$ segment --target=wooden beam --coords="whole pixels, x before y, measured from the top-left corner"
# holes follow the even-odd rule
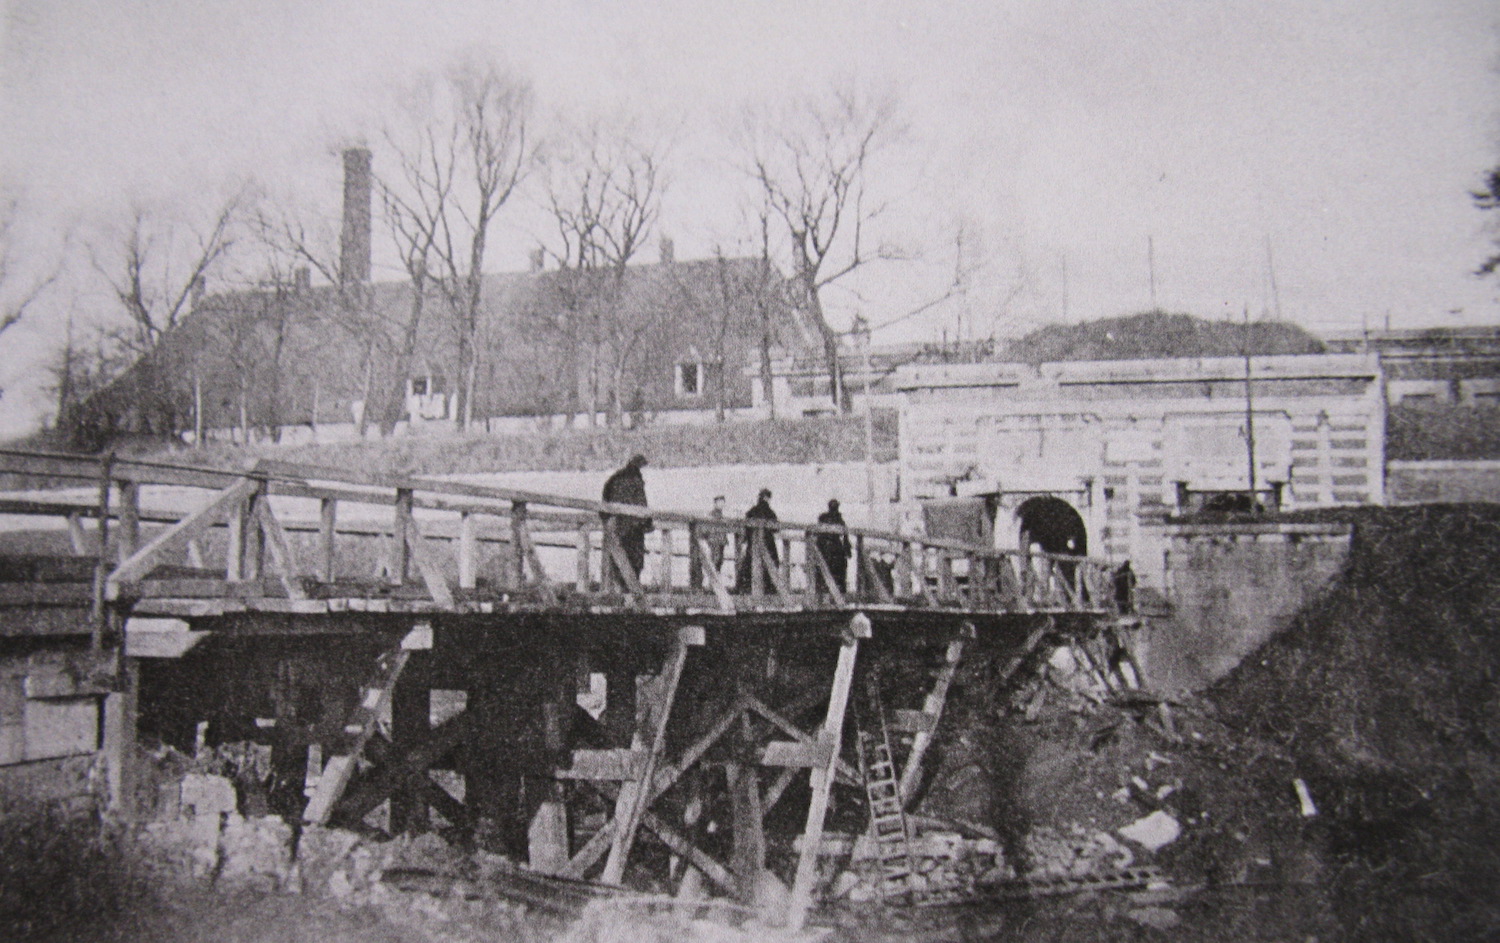
[[[139,811],[136,807],[136,787],[138,779],[137,720],[139,677],[138,663],[131,658],[122,657],[115,691],[105,696],[103,730],[103,749],[107,776],[109,806],[114,813],[125,821],[132,821]]]
[[[255,502],[255,512],[262,532],[269,546],[281,585],[290,599],[306,599],[307,595],[301,584],[299,562],[293,547],[271,508],[269,500],[263,498]]]
[[[362,819],[396,790],[420,781],[430,766],[452,751],[472,729],[474,718],[468,711],[462,711],[431,730],[424,739],[411,743],[402,754],[392,748],[387,762],[369,779],[350,791],[340,804],[338,810],[339,818],[354,821]]]
[[[925,755],[935,739],[936,728],[941,719],[952,683],[955,677],[968,640],[978,636],[973,624],[965,622],[962,627],[959,636],[950,641],[945,650],[944,663],[924,701],[920,715],[928,722],[924,728],[916,731],[899,780],[898,795],[904,805],[911,802],[920,779]]]
[[[408,515],[405,521],[406,531],[404,543],[408,550],[409,557],[415,564],[431,597],[440,606],[451,609],[454,605],[454,598],[445,576],[433,558],[420,528],[415,518]]]
[[[477,584],[477,548],[475,538],[476,523],[472,512],[465,511],[460,514],[457,554],[458,568],[458,587],[463,590],[473,590]]]
[[[245,479],[222,492],[203,508],[166,529],[122,562],[108,578],[109,587],[117,587],[120,583],[138,581],[164,561],[165,555],[181,553],[190,541],[197,539],[214,526],[234,519],[239,509],[256,491],[259,483]]]
[[[138,548],[140,537],[140,498],[139,485],[132,481],[125,481],[120,484],[120,500],[118,544],[119,555],[118,559],[123,562]]]
[[[334,581],[336,573],[336,549],[335,544],[337,528],[337,499],[325,496],[320,499],[320,516],[318,534],[319,554],[317,576],[321,582],[330,583]]]
[[[870,629],[868,619],[861,614],[851,621],[851,630],[842,641],[831,687],[829,704],[820,736],[829,744],[829,757],[825,766],[813,770],[811,776],[812,793],[802,839],[803,845],[791,891],[786,923],[792,930],[799,930],[804,926],[818,875],[817,866],[831,790],[835,778],[843,725],[854,674],[855,663],[861,637],[868,637]]]
[[[705,567],[709,574],[708,583],[721,610],[731,613],[735,611],[734,603],[728,587],[725,586],[723,573],[714,571],[710,565]],[[703,561],[712,561],[712,551],[707,543],[706,538],[700,535],[697,539],[696,545],[698,554]]]
[[[704,645],[705,637],[702,627],[686,627],[679,630],[673,652],[663,673],[651,684],[644,711],[632,744],[632,749],[647,749],[646,767],[639,780],[626,782],[621,788],[614,816],[618,823],[602,877],[604,883],[617,884],[623,879],[624,870],[642,815],[646,810],[652,789],[654,774],[666,745],[666,735],[672,707],[690,647]]]
[[[710,728],[680,755],[674,763],[661,765],[656,772],[648,806],[679,781],[684,774],[702,758],[712,746],[720,740],[743,714],[745,707],[741,700],[735,699]],[[615,823],[612,818],[575,854],[562,875],[581,879],[604,853],[612,840]]]
[[[431,646],[431,627],[422,623],[408,632],[399,645],[380,656],[373,676],[361,693],[360,698],[343,730],[342,743],[335,746],[332,757],[327,760],[315,790],[304,812],[304,821],[316,824],[327,824],[334,807],[347,787],[359,755],[374,732],[380,715],[414,650],[425,644]]]

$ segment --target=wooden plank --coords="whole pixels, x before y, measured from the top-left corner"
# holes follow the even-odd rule
[[[445,576],[431,554],[419,525],[413,517],[408,516],[405,523],[407,530],[405,543],[409,549],[409,554],[421,574],[428,593],[439,606],[451,609],[454,605],[454,598]]]
[[[745,708],[740,700],[736,698],[720,716],[716,722],[673,763],[661,765],[656,772],[648,806],[679,781],[686,772],[702,758],[713,745],[719,741],[742,715]],[[572,858],[562,873],[566,877],[582,878],[607,850],[612,841],[615,822],[611,818]]]
[[[341,744],[334,747],[336,752],[326,763],[318,784],[304,811],[304,821],[316,824],[327,824],[334,807],[351,779],[359,755],[375,730],[376,723],[413,651],[403,642],[381,656],[373,677],[363,690],[361,698],[344,727]]]
[[[642,815],[646,810],[652,789],[655,769],[665,748],[668,723],[690,647],[703,646],[705,639],[702,627],[685,627],[679,630],[673,652],[665,670],[652,685],[646,701],[646,708],[632,743],[634,749],[648,749],[646,767],[639,780],[627,782],[621,789],[614,816],[618,823],[602,875],[604,883],[617,884],[623,879],[624,870]]]
[[[0,583],[0,607],[59,606],[89,606],[92,598],[92,584],[80,582],[75,584],[63,583]]]
[[[944,661],[932,688],[925,697],[922,711],[918,712],[925,725],[916,731],[899,780],[898,795],[904,805],[911,802],[919,782],[926,753],[934,741],[937,726],[941,719],[949,693],[968,640],[978,635],[973,625],[965,622],[958,637],[949,642],[945,650]],[[899,710],[893,713],[899,721],[906,712]]]
[[[937,722],[937,717],[922,710],[903,709],[899,708],[888,711],[888,725],[890,730],[897,733],[916,734],[931,734],[935,729]]]
[[[762,765],[775,767],[814,768],[826,766],[829,762],[830,744],[820,739],[812,742],[774,741],[767,743],[761,754],[759,761]]]
[[[800,744],[822,749],[818,744],[816,735],[803,731],[782,713],[773,709],[745,688],[741,687],[740,695],[746,709],[758,714]],[[837,773],[851,783],[859,782],[857,771],[840,758],[837,762]],[[818,696],[815,692],[793,703],[792,712],[804,709],[801,705],[811,706],[809,702]]]
[[[711,566],[706,568],[710,574],[708,581],[720,610],[731,613],[735,611],[734,602],[722,572],[713,572]],[[700,535],[697,540],[698,553],[703,560],[712,560],[712,553],[704,537]]]
[[[625,781],[633,781],[641,779],[646,771],[648,756],[643,749],[580,749],[572,751],[572,768],[555,771],[554,776],[559,779]]]
[[[107,584],[112,587],[121,583],[139,580],[165,560],[166,555],[181,553],[189,541],[199,538],[215,525],[224,523],[234,517],[239,509],[255,492],[258,484],[245,479],[221,493],[206,506],[163,531],[118,566],[108,577]]]
[[[614,588],[616,578],[623,584],[625,593],[639,595],[643,592],[638,576],[631,565],[616,535],[613,519],[603,529],[603,549],[606,559],[603,565],[602,587],[607,593]]]
[[[294,549],[271,508],[269,500],[261,500],[255,502],[255,513],[262,533],[268,543],[279,580],[288,597],[292,599],[306,599],[307,595],[301,583],[299,562]]]
[[[466,711],[462,711],[431,730],[424,738],[399,752],[393,749],[385,764],[378,769],[373,777],[348,793],[338,807],[339,819],[359,822],[394,791],[426,778],[426,770],[460,744],[471,728],[474,718]]]
[[[656,560],[656,583],[657,591],[663,593],[670,593],[672,589],[671,568],[673,549],[672,531],[668,528],[664,527],[659,530],[660,542],[660,548]]]
[[[805,923],[818,873],[817,866],[831,790],[836,774],[836,764],[841,745],[841,737],[861,634],[869,632],[868,620],[860,615],[851,624],[852,632],[842,641],[831,687],[829,702],[821,736],[829,744],[829,758],[824,766],[811,772],[811,797],[802,838],[803,845],[792,887],[786,920],[787,926],[794,930],[801,930]],[[864,622],[863,628],[856,624],[860,621]]]
[[[842,590],[836,585],[832,574],[823,555],[814,544],[810,544],[807,549],[808,559],[814,561],[815,572],[823,579],[821,585],[809,573],[809,583],[815,586],[820,585],[828,593],[836,608],[844,608],[847,604]]]
[[[864,578],[864,583],[874,588],[873,596],[880,603],[889,603],[893,601],[892,593],[880,576],[875,570],[873,561],[868,554],[860,553],[858,557],[860,564],[860,570]]]

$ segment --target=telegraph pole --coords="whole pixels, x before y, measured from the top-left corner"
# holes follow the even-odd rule
[[[1250,497],[1253,504],[1257,481],[1255,454],[1255,441],[1253,421],[1253,406],[1251,368],[1250,324],[1248,312],[1248,303],[1244,307],[1244,322],[1243,343],[1245,387],[1245,414],[1248,474]]]

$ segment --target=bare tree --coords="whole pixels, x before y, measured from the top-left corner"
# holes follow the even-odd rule
[[[575,368],[580,346],[587,344],[587,411],[592,425],[602,398],[607,398],[609,423],[620,424],[625,408],[624,376],[658,312],[653,305],[644,310],[627,310],[627,268],[647,241],[659,214],[664,182],[662,153],[633,141],[628,133],[609,132],[596,125],[575,135],[572,145],[553,157],[548,166],[547,203],[555,228],[555,240],[543,249],[559,266],[552,280],[561,307],[554,324],[567,343]]]
[[[55,267],[47,273],[24,273],[19,269],[15,228],[20,214],[20,203],[18,197],[6,196],[0,204],[0,333],[4,333],[22,319],[34,306],[44,293],[57,279],[59,270]]]
[[[430,226],[431,244],[422,233],[417,243],[431,254],[434,280],[452,309],[457,343],[456,383],[458,423],[465,429],[473,419],[485,253],[493,221],[533,166],[536,154],[527,134],[532,98],[530,86],[492,64],[470,61],[452,67],[441,82],[430,82],[414,90],[407,109],[411,119],[405,133],[387,134],[403,170],[400,191],[388,180],[384,197],[389,209],[395,195],[404,226]]]
[[[389,129],[385,137],[396,155],[397,169],[393,176],[378,179],[384,216],[411,286],[411,299],[403,322],[397,325],[394,380],[399,387],[390,398],[382,425],[394,425],[401,411],[434,273],[434,261],[452,201],[459,154],[457,124],[440,129],[430,124],[421,128],[402,147]]]
[[[1500,209],[1500,164],[1485,172],[1483,189],[1471,191],[1471,197],[1479,210],[1490,211]],[[1500,251],[1489,256],[1475,272],[1480,276],[1490,276],[1500,269]],[[1500,245],[1500,239],[1496,239],[1497,245]]]
[[[844,409],[850,407],[839,358],[840,332],[829,322],[824,305],[824,289],[875,259],[889,257],[884,249],[869,249],[864,228],[884,207],[867,194],[871,163],[898,135],[896,101],[889,97],[871,98],[840,88],[822,99],[808,99],[782,110],[748,112],[746,122],[749,169],[772,215],[782,227],[790,245],[792,276],[800,305],[820,333],[833,401]]]
[[[153,350],[165,334],[174,328],[190,307],[193,294],[235,244],[235,227],[245,198],[242,190],[219,207],[206,227],[191,230],[185,238],[191,245],[184,251],[178,244],[184,227],[136,206],[122,236],[109,248],[97,242],[89,247],[93,267],[105,278],[127,317],[128,329],[122,340],[140,355]]]

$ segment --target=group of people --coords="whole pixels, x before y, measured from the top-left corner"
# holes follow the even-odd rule
[[[838,499],[831,499],[825,512],[819,515],[817,523],[840,530],[816,532],[813,544],[826,565],[827,573],[816,569],[818,592],[827,592],[830,586],[841,592],[845,589],[851,546]],[[760,555],[762,572],[779,567],[781,559],[776,527],[751,525],[740,535],[736,566],[735,593],[749,593],[754,588],[755,556]],[[642,469],[648,462],[644,455],[636,454],[608,478],[603,489],[603,500],[610,503],[646,506],[647,500]],[[638,581],[645,560],[645,536],[653,527],[650,517],[605,514],[606,525],[612,527],[628,564]],[[721,574],[729,541],[728,526],[710,529],[705,535],[712,574]],[[755,504],[745,513],[745,520],[773,524],[779,520],[771,504],[772,490],[761,488]],[[725,518],[725,496],[714,497],[710,517],[721,520]]]

